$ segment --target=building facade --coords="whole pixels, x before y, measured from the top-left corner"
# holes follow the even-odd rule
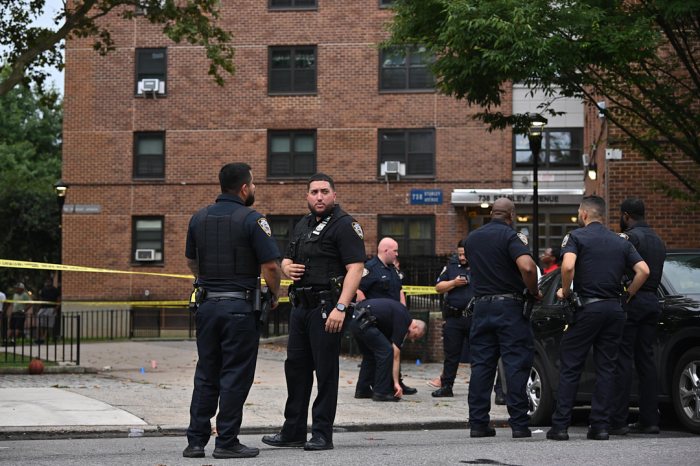
[[[63,180],[71,187],[64,207],[63,263],[125,271],[187,275],[184,247],[188,220],[196,210],[213,201],[219,191],[217,176],[221,165],[239,160],[251,164],[257,189],[255,208],[266,215],[282,249],[294,222],[308,211],[305,198],[307,177],[318,170],[334,176],[339,203],[363,225],[367,251],[372,255],[381,236],[392,236],[398,240],[402,257],[451,253],[459,239],[488,220],[489,205],[500,195],[512,196],[518,209],[517,229],[530,236],[532,228],[532,157],[525,137],[506,132],[491,132],[472,117],[479,110],[437,92],[427,66],[431,58],[419,47],[383,50],[379,45],[389,36],[386,27],[392,16],[387,0],[330,1],[326,0],[245,0],[221,3],[221,23],[234,34],[236,73],[220,88],[209,75],[203,48],[170,42],[142,17],[130,22],[112,16],[107,18],[116,49],[105,56],[94,53],[90,39],[70,39],[66,46]],[[585,192],[602,193],[615,204],[628,194],[648,195],[644,182],[635,181],[618,190],[615,183],[629,175],[623,163],[606,165],[597,146],[598,169],[605,172],[594,181],[583,181],[592,141],[602,130],[596,116],[579,101],[564,98],[556,104],[567,113],[548,122],[540,158],[540,248],[558,245],[566,232],[575,227],[577,205]],[[63,274],[63,299],[185,299],[191,284],[181,278],[135,274],[95,274],[72,272]],[[517,85],[506,90],[503,112],[536,111],[539,100]],[[654,178],[657,168],[647,161],[639,176]],[[687,237],[670,235],[670,246],[687,246]],[[675,213],[653,219],[672,224]],[[698,221],[682,217],[697,234]],[[611,210],[610,223],[617,226],[617,216]]]

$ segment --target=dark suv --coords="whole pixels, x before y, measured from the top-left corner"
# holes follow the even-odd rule
[[[662,281],[658,294],[663,311],[658,328],[658,335],[655,347],[655,358],[658,371],[659,401],[672,404],[681,423],[690,431],[700,434],[700,250],[679,250],[667,253]],[[556,299],[556,289],[562,285],[559,270],[542,277],[540,285],[544,298],[535,308],[532,317],[532,325],[535,337],[535,358],[528,383],[528,392],[532,425],[548,425],[551,420],[559,378],[559,344],[566,326],[562,304]],[[577,401],[581,404],[590,404],[594,383],[593,357],[589,354],[578,388]],[[632,400],[636,398],[636,381],[633,387]]]

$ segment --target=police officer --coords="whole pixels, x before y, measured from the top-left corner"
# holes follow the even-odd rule
[[[364,299],[356,308],[348,328],[356,340],[363,356],[354,398],[371,398],[375,401],[398,401],[403,394],[399,379],[400,350],[405,339],[413,341],[425,335],[426,323],[420,320],[412,319],[406,307],[396,300],[386,298]]]
[[[443,304],[443,330],[444,362],[442,374],[440,380],[440,388],[432,393],[432,397],[453,397],[452,387],[455,379],[461,355],[465,352],[469,353],[469,334],[471,323],[471,316],[467,314],[467,307],[473,296],[473,292],[470,281],[471,273],[465,254],[464,242],[460,240],[458,244],[456,257],[451,258],[438,277],[435,288],[438,293],[446,295]]]
[[[217,197],[216,203],[197,212],[190,221],[185,252],[189,267],[203,293],[196,315],[198,361],[195,373],[194,386],[190,410],[190,422],[187,432],[188,446],[183,452],[183,457],[200,458],[205,456],[204,448],[211,435],[210,419],[219,411],[216,419],[217,435],[213,457],[218,458],[256,457],[260,450],[242,445],[238,439],[242,417],[243,406],[254,379],[259,338],[258,315],[253,311],[261,272],[273,296],[272,308],[276,307],[281,274],[279,263],[280,254],[266,219],[250,207],[254,202],[255,186],[250,166],[244,163],[230,163],[221,168],[219,178],[222,194]]]
[[[566,235],[562,243],[563,260],[561,266],[562,287],[556,291],[560,300],[566,300],[571,294],[571,283],[578,296],[580,307],[576,312],[575,321],[564,334],[560,343],[560,374],[555,412],[552,418],[552,427],[547,433],[547,438],[554,440],[568,440],[568,430],[580,375],[592,345],[594,349],[595,386],[591,404],[590,425],[586,438],[597,440],[607,440],[611,403],[613,397],[615,362],[623,330],[625,318],[620,302],[621,280],[626,269],[633,269],[634,277],[627,290],[631,298],[635,295],[649,275],[649,268],[630,242],[607,229],[602,223],[606,208],[604,200],[596,195],[583,198],[578,211],[578,224],[582,227]]]
[[[398,261],[398,243],[390,237],[384,237],[378,244],[376,257],[366,261],[356,299],[358,303],[365,299],[386,298],[393,299],[406,306],[406,299],[402,287],[402,275],[395,266]],[[400,373],[400,384],[404,395],[413,395],[417,393],[417,388],[406,386]]]
[[[508,390],[506,396],[513,438],[530,437],[526,384],[534,357],[533,338],[529,320],[523,316],[524,290],[528,291],[533,298],[542,299],[537,287],[537,267],[530,253],[525,236],[515,231],[512,225],[515,214],[514,204],[508,198],[499,198],[494,203],[491,213],[491,221],[468,235],[465,246],[472,273],[472,285],[475,296],[475,301],[470,334],[471,370],[468,400],[471,437],[495,437],[495,429],[489,426],[490,396],[498,359],[500,354],[504,365]]]
[[[650,270],[650,276],[632,299],[623,301],[623,305],[627,318],[624,329],[622,342],[619,348],[616,371],[613,410],[610,421],[610,435],[624,435],[631,431],[635,433],[657,434],[659,432],[657,396],[658,392],[656,367],[654,363],[653,344],[656,337],[657,325],[662,310],[656,293],[661,279],[666,252],[665,244],[645,221],[645,207],[642,199],[628,198],[621,205],[621,214],[620,225],[622,230],[647,264]],[[639,422],[627,426],[627,421],[633,362],[638,376],[639,384]],[[627,275],[633,275],[628,270]]]
[[[292,239],[282,262],[282,270],[293,282],[289,292],[293,305],[290,317],[285,375],[287,383],[288,397],[285,408],[285,423],[279,433],[263,437],[262,442],[275,447],[302,447],[306,450],[327,450],[333,448],[332,435],[337,403],[341,333],[348,306],[355,295],[361,276],[366,256],[361,226],[336,204],[336,194],[333,179],[326,174],[318,173],[309,178],[307,198],[310,213],[295,226]],[[312,437],[306,442],[308,408],[315,370],[318,393],[312,408]]]

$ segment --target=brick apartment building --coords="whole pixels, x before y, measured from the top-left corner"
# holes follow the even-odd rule
[[[532,160],[526,138],[507,132],[487,132],[485,126],[472,118],[477,109],[436,93],[420,48],[382,52],[378,45],[389,36],[384,25],[393,17],[386,0],[244,0],[222,3],[221,20],[234,35],[236,72],[221,88],[207,75],[208,63],[201,48],[173,44],[145,20],[125,21],[113,16],[107,18],[116,49],[103,57],[93,52],[90,39],[71,39],[66,44],[66,60],[63,179],[70,187],[64,211],[63,263],[120,270],[188,274],[183,250],[189,216],[218,195],[217,172],[224,163],[243,160],[253,166],[257,210],[267,215],[279,244],[284,244],[293,222],[307,212],[305,198],[306,178],[318,170],[334,176],[340,204],[364,226],[367,253],[374,253],[378,239],[388,234],[399,240],[401,256],[447,254],[467,232],[485,223],[492,200],[503,194],[513,195],[518,209],[518,229],[529,235],[532,228]],[[655,164],[641,161],[623,148],[622,160],[605,161],[607,131],[593,112],[572,99],[557,103],[568,114],[549,120],[540,165],[540,248],[559,244],[566,231],[575,227],[576,208],[583,193],[600,193],[615,206],[627,195],[641,195],[650,202],[650,219],[672,247],[688,247],[700,234],[700,222],[681,205],[651,192],[651,182],[663,175]],[[155,276],[63,273],[63,299],[184,299],[190,288],[188,280]],[[504,98],[504,112],[535,111],[538,101],[527,97],[527,90],[513,85]],[[584,182],[583,153],[597,160],[598,179]],[[617,212],[611,207],[610,225],[617,226]],[[595,140],[601,140],[595,151],[589,150]]]

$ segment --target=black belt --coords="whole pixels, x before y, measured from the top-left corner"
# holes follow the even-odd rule
[[[523,295],[514,293],[510,293],[508,294],[504,294],[486,295],[477,297],[476,300],[477,302],[486,301],[498,301],[508,299],[518,301],[524,301]]]
[[[204,299],[224,299],[231,298],[236,299],[251,300],[253,297],[253,291],[245,291],[223,292],[211,292],[207,291]]]
[[[581,298],[582,305],[585,306],[594,303],[604,301],[620,301],[620,300],[619,296],[615,298]]]
[[[449,305],[450,304],[445,303],[444,305],[445,317],[458,317],[467,316],[467,307],[461,308]]]

